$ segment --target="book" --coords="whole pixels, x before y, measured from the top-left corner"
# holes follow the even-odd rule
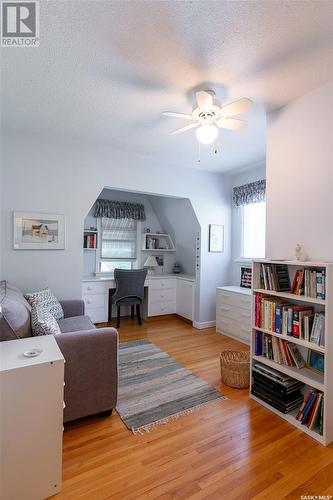
[[[297,338],[300,338],[301,327],[300,322],[300,313],[303,312],[301,313],[307,312],[308,314],[312,314],[313,312],[313,308],[308,306],[294,306],[293,309],[293,320],[292,331],[292,335]]]
[[[289,343],[288,345],[288,349],[291,356],[295,364],[295,365],[298,369],[302,368],[306,365],[305,361],[300,352],[295,344]]]

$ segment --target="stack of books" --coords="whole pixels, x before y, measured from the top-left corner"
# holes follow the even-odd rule
[[[298,368],[299,369],[303,368],[306,364],[304,359],[297,347],[294,343],[257,331],[255,333],[255,356],[262,356],[279,364]]]
[[[325,281],[326,283],[325,269],[315,268],[317,269],[305,268],[297,269],[293,279],[292,284],[290,284],[290,280],[288,266],[285,264],[276,264],[262,263],[260,270],[260,288],[267,290],[271,290],[281,292],[283,291],[288,292],[301,296],[306,296],[319,299],[325,299]]]
[[[97,248],[97,233],[93,234],[84,235],[83,247],[87,249],[87,248],[91,248],[93,249]]]
[[[257,293],[255,299],[255,326],[266,330],[304,340],[321,346],[325,346],[325,312],[314,312],[313,307],[308,305],[300,306],[294,305],[276,298],[269,298]]]
[[[291,293],[298,295],[302,295],[314,298],[321,299],[325,300],[325,269],[310,269],[300,269],[296,271],[293,282],[291,288]]]
[[[282,291],[290,291],[290,280],[289,275],[288,266],[284,264],[261,264],[261,275],[260,273],[261,281],[261,287],[267,290]]]
[[[256,362],[253,366],[252,371],[252,380],[251,393],[260,399],[283,413],[288,413],[299,407],[303,401],[303,396],[300,391],[303,388],[304,384],[294,379],[260,363]]]
[[[307,393],[301,406],[295,418],[310,429],[316,429],[319,434],[323,435],[323,414],[324,406],[323,393],[314,389],[310,389]]]

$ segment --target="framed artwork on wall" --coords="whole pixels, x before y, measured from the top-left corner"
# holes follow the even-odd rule
[[[210,224],[209,227],[209,252],[218,252],[220,253],[224,251],[224,225]]]
[[[43,213],[29,212],[13,212],[13,248],[16,250],[54,250],[65,249],[65,215]]]

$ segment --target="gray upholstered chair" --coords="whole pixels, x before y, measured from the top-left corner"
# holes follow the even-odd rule
[[[131,306],[131,318],[134,319],[134,308],[135,306],[139,325],[142,325],[141,312],[141,304],[143,303],[144,295],[144,284],[147,273],[147,269],[126,270],[120,269],[114,269],[114,275],[116,286],[115,291],[111,289],[109,291],[109,322],[112,318],[112,303],[117,307],[117,328],[120,328],[120,306]]]

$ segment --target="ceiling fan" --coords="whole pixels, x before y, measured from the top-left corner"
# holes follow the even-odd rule
[[[248,98],[242,98],[232,102],[222,105],[215,97],[215,92],[210,90],[196,92],[196,97],[197,105],[193,110],[191,114],[164,111],[162,115],[180,118],[193,122],[172,132],[172,134],[179,134],[191,129],[196,129],[196,136],[200,143],[205,144],[212,144],[218,136],[219,128],[223,128],[233,130],[239,130],[243,128],[247,125],[247,121],[235,117],[251,109],[253,102]]]

